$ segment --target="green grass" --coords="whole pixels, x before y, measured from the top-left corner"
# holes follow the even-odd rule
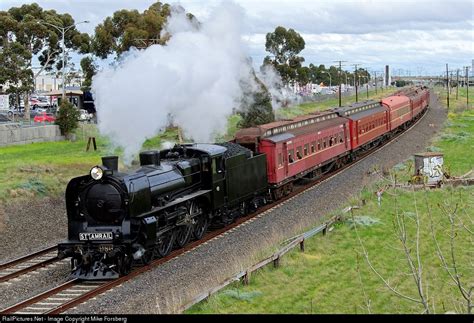
[[[0,148],[0,200],[19,197],[31,197],[35,195],[48,195],[55,196],[64,193],[65,186],[71,177],[87,172],[92,166],[100,162],[100,156],[109,150],[107,141],[97,136],[98,151],[94,151],[92,147],[86,153],[87,137],[84,140],[82,129],[79,129],[77,133],[77,142],[72,142],[66,141],[37,143],[22,145],[9,146]],[[88,135],[96,132],[88,128]]]
[[[366,313],[373,313],[420,313],[424,310],[421,305],[402,299],[389,290],[370,268],[363,256],[361,246],[349,217],[345,223],[336,225],[334,231],[324,237],[317,236],[307,240],[304,253],[294,250],[283,258],[281,268],[275,269],[269,266],[252,275],[251,283],[247,286],[236,283],[189,309],[186,313]],[[381,208],[377,204],[375,192],[387,183],[380,181],[369,186],[348,201],[347,206],[364,200],[368,203],[353,214],[370,223],[373,219],[374,225],[357,227],[361,239],[375,268],[399,291],[411,297],[417,298],[417,290],[412,278],[400,242],[395,234],[395,220],[397,215],[404,215],[409,233],[409,245],[414,253],[415,215],[420,217],[420,251],[424,277],[428,290],[430,310],[437,313],[467,311],[459,292],[453,284],[438,258],[431,230],[432,219],[435,227],[434,233],[445,255],[449,257],[449,221],[443,209],[456,210],[455,255],[463,281],[469,288],[474,282],[474,267],[472,260],[474,247],[473,236],[461,226],[461,221],[473,232],[474,187],[445,188],[436,190],[411,192],[399,189],[387,189],[383,195]],[[452,106],[453,111],[449,116],[442,134],[436,138],[429,150],[444,152],[445,165],[452,175],[462,175],[473,168],[474,154],[474,112],[459,103]],[[395,166],[389,173],[400,182],[408,181],[413,173],[413,161],[409,160]],[[465,92],[460,91],[460,101],[465,98]]]
[[[438,148],[444,155],[444,161],[445,167],[451,175],[458,176],[463,175],[474,168],[474,110],[472,108],[474,101],[474,91],[469,91],[470,108],[467,110],[466,101],[466,88],[460,88],[459,93],[458,100],[455,100],[455,90],[452,89],[450,105],[450,109],[443,133],[438,137],[434,146]],[[437,87],[436,91],[439,95],[442,103],[445,104],[446,90]]]
[[[375,313],[422,313],[422,307],[396,296],[387,289],[381,281],[369,268],[362,255],[362,248],[358,241],[356,231],[347,223],[339,224],[328,236],[311,238],[306,244],[304,253],[295,250],[284,257],[280,268],[276,269],[269,266],[253,275],[249,286],[244,286],[237,283],[189,309],[188,313],[369,313],[366,304],[370,301],[370,312]],[[355,215],[368,216],[381,222],[367,227],[358,227],[358,231],[365,247],[369,252],[370,260],[378,271],[400,291],[412,297],[416,297],[417,291],[409,272],[405,258],[400,250],[401,246],[394,234],[393,223],[396,209],[405,216],[410,234],[410,239],[414,237],[414,210],[418,210],[421,226],[421,257],[424,270],[424,277],[429,285],[429,297],[437,313],[455,309],[453,302],[461,300],[457,290],[453,287],[436,254],[430,230],[429,206],[436,225],[435,233],[444,251],[447,255],[448,236],[445,230],[449,228],[449,222],[436,203],[444,204],[452,210],[458,202],[466,211],[474,206],[474,187],[456,190],[446,189],[428,193],[420,192],[412,193],[400,191],[391,191],[396,197],[386,194],[383,198],[383,207],[378,207],[373,193],[366,192],[370,197],[365,207],[356,211]],[[473,248],[472,239],[465,231],[458,229],[456,256],[465,281],[472,282],[474,275],[471,261]],[[468,223],[468,215],[462,211],[458,216]],[[252,295],[252,297],[239,297],[235,295]],[[414,249],[414,245],[410,242],[410,247]]]
[[[178,129],[176,128],[168,128],[170,129],[166,129],[163,133],[148,139],[146,139],[142,146],[144,150],[145,149],[160,149],[163,142],[167,141],[170,142],[178,142],[179,140],[178,133]]]

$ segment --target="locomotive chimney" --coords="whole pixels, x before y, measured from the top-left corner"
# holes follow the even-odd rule
[[[102,157],[102,164],[110,170],[114,171],[118,171],[118,156],[108,156],[106,157]]]
[[[140,165],[143,166],[150,165],[159,166],[160,164],[160,154],[158,150],[153,150],[149,151],[145,151],[141,152],[139,156],[140,160]]]

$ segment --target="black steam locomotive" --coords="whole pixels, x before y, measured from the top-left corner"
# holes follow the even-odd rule
[[[195,144],[177,145],[171,149],[159,151],[146,151],[139,154],[140,168],[130,173],[118,172],[118,157],[102,157],[103,166],[94,166],[88,175],[71,179],[66,190],[66,202],[68,221],[68,239],[58,245],[59,258],[71,257],[72,277],[86,279],[112,279],[128,273],[134,263],[148,264],[154,258],[167,256],[174,248],[181,248],[192,239],[201,239],[211,223],[225,225],[234,221],[238,217],[266,203],[268,193],[265,155],[255,153],[234,143],[216,144]]]

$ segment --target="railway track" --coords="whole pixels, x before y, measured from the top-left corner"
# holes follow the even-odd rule
[[[0,265],[0,283],[2,283],[17,277],[39,269],[56,262],[60,260],[57,257],[57,246],[46,248],[34,253],[26,255],[6,263]]]
[[[174,251],[167,256],[153,261],[147,265],[133,269],[129,275],[110,281],[84,281],[77,279],[72,280],[26,300],[18,303],[1,311],[0,314],[59,314],[64,312],[134,278],[139,275],[157,266],[165,263],[195,249],[204,244],[212,240],[217,239],[234,230],[261,217],[272,209],[281,206],[286,203],[315,186],[329,180],[344,171],[356,165],[364,159],[392,143],[402,135],[408,132],[416,126],[427,115],[426,111],[417,121],[404,131],[398,134],[382,145],[364,154],[354,162],[344,166],[316,180],[310,182],[297,188],[290,194],[277,201],[262,207],[252,214],[239,218],[232,224],[220,229],[207,233],[201,240],[192,242],[181,249]]]

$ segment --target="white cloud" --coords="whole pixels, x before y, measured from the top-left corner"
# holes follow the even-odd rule
[[[244,34],[243,38],[247,43],[255,65],[260,65],[266,54],[264,47],[265,34],[272,31],[279,25],[293,29],[302,34],[306,42],[306,48],[303,53],[307,63],[327,64],[336,59],[376,65],[368,67],[378,68],[386,64],[405,69],[416,69],[422,63],[427,71],[437,72],[446,62],[460,66],[468,64],[474,56],[474,41],[473,2],[469,0],[325,0],[314,1],[310,0],[234,0],[245,9]],[[120,8],[144,10],[156,0],[35,0],[42,6],[49,9],[53,8],[60,12],[70,12],[76,20],[90,20],[91,24],[78,26],[82,31],[92,33],[95,26],[112,13]],[[182,0],[178,3],[202,20],[206,20],[213,8],[223,1],[220,0]],[[16,0],[1,0],[0,10],[5,10],[12,6],[18,6],[28,1]]]

